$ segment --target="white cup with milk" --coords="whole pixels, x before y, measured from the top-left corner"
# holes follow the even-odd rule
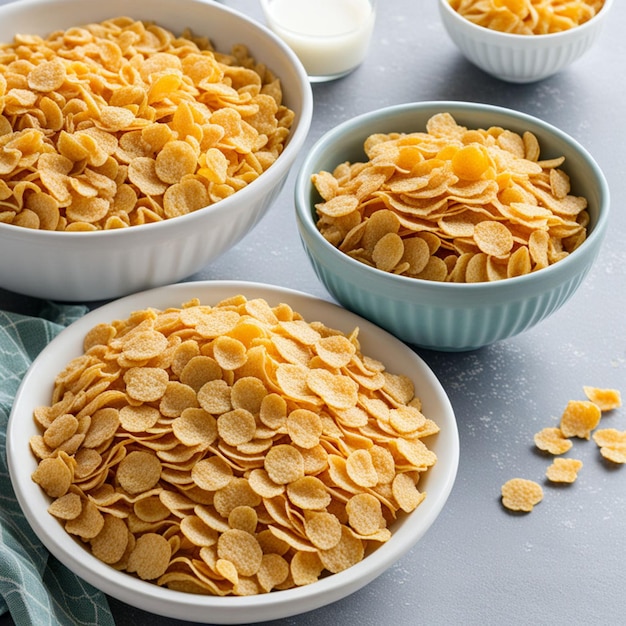
[[[353,71],[364,59],[367,53],[375,21],[375,0],[260,0],[268,26],[295,52],[304,66],[311,82],[322,82],[337,79]]]

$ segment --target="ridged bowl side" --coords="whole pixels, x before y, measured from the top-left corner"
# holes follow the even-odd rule
[[[0,7],[0,40],[11,41],[17,32],[43,35],[77,25],[105,20],[117,15],[152,21],[178,34],[191,25],[195,33],[208,36],[217,50],[230,51],[233,45],[245,42],[256,59],[266,65],[281,81],[284,104],[294,111],[295,116],[286,145],[274,163],[255,180],[227,198],[188,214],[154,223],[104,231],[84,232],[63,232],[36,230],[0,223],[0,287],[33,297],[72,301],[89,301],[109,299],[178,281],[194,273],[215,259],[245,236],[263,217],[281,189],[307,137],[312,117],[313,99],[311,87],[304,68],[291,49],[265,27],[247,16],[222,4],[200,0],[134,0],[131,4],[124,0],[23,0]]]
[[[590,21],[582,25],[563,32],[544,35],[518,35],[499,32],[474,24],[460,15],[450,7],[448,0],[439,0],[439,5],[441,20],[451,38],[468,60],[486,72],[502,80],[518,83],[532,82],[544,79],[557,73],[577,60],[591,48],[599,37],[603,25],[609,13],[612,0],[607,0],[599,13]]]
[[[558,129],[538,119],[516,111],[482,104],[457,102],[421,102],[394,106],[368,113],[343,123],[319,139],[307,156],[299,171],[295,188],[296,218],[302,243],[316,273],[327,289],[342,305],[384,328],[407,343],[426,348],[447,351],[472,350],[521,333],[553,314],[573,296],[592,266],[600,250],[608,224],[609,198],[608,185],[599,167],[582,146]],[[516,132],[531,131],[538,137],[544,159],[565,155],[565,169],[571,177],[573,193],[588,198],[590,222],[587,240],[574,252],[557,263],[531,274],[489,283],[460,284],[421,280],[381,271],[359,262],[326,241],[317,228],[315,204],[321,200],[311,181],[311,175],[322,170],[331,171],[342,162],[363,160],[363,140],[373,133],[412,132],[423,130],[429,117],[439,112],[448,112],[461,124],[471,128],[503,127]]]

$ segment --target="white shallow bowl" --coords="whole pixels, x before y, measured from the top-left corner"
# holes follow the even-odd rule
[[[580,26],[561,32],[543,35],[523,35],[504,33],[474,24],[452,9],[448,0],[438,0],[441,19],[450,37],[469,61],[488,73],[502,80],[515,83],[525,83],[539,81],[557,73],[577,60],[593,46],[599,38],[603,26],[609,15],[613,0],[606,0],[602,9],[590,20]]]
[[[339,600],[367,584],[408,553],[434,522],[444,506],[455,481],[459,458],[458,431],[452,407],[442,386],[421,358],[399,341],[371,323],[331,303],[300,292],[256,283],[215,281],[182,283],[132,295],[105,305],[91,312],[58,335],[35,360],[18,390],[7,429],[7,456],[12,483],[19,502],[31,527],[47,549],[77,575],[109,595],[138,608],[167,617],[218,624],[237,624],[278,619],[312,610]],[[218,597],[189,594],[162,588],[105,565],[82,548],[47,511],[50,500],[30,477],[37,464],[29,449],[29,438],[38,433],[32,415],[35,407],[49,403],[53,379],[69,360],[81,354],[84,334],[95,324],[125,318],[133,311],[149,307],[159,308],[176,307],[197,296],[205,304],[214,304],[236,294],[266,299],[270,305],[286,302],[309,322],[317,320],[347,333],[357,326],[363,354],[380,359],[390,372],[408,375],[415,383],[417,395],[423,400],[423,412],[439,424],[441,432],[428,440],[429,447],[437,453],[438,461],[420,481],[420,487],[428,496],[415,511],[393,523],[392,538],[359,563],[344,571],[303,587],[249,597]]]
[[[312,115],[312,91],[304,69],[294,53],[264,26],[234,10],[217,3],[200,0],[105,0],[23,0],[0,7],[0,42],[10,42],[16,33],[47,34],[55,30],[125,15],[138,19],[150,20],[178,34],[189,26],[195,34],[209,37],[218,51],[229,52],[234,44],[245,43],[256,60],[268,66],[281,80],[285,104],[295,111],[295,119],[287,145],[275,163],[256,180],[230,197],[196,212],[157,223],[109,231],[83,232],[55,232],[36,230],[0,223],[0,287],[26,295],[57,300],[88,301],[112,298],[182,280],[215,259],[242,239],[263,217],[280,191],[308,133]]]
[[[587,274],[599,253],[608,225],[610,198],[608,183],[594,159],[578,142],[555,127],[535,117],[509,109],[477,103],[436,101],[401,104],[369,112],[340,124],[320,138],[309,152],[298,173],[295,188],[296,219],[303,245],[316,273],[331,294],[345,307],[367,318],[406,342],[420,347],[445,351],[473,350],[516,335],[532,327],[556,311],[571,298]],[[362,161],[367,158],[363,150],[363,142],[370,134],[424,131],[429,117],[442,112],[449,112],[458,123],[471,129],[497,126],[520,133],[531,130],[539,140],[542,160],[565,155],[564,171],[571,176],[572,194],[587,197],[590,220],[587,240],[570,255],[554,264],[526,275],[492,282],[456,283],[423,280],[382,271],[352,258],[328,242],[318,230],[315,206],[321,199],[311,180],[312,175],[323,170],[331,172],[344,161]]]

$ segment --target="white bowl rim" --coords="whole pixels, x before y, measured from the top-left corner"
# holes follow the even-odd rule
[[[18,390],[7,428],[7,459],[11,480],[19,503],[30,525],[45,547],[60,561],[98,589],[131,605],[169,617],[223,624],[263,621],[294,615],[323,606],[342,598],[370,582],[405,554],[427,531],[444,507],[456,479],[460,453],[459,435],[453,408],[445,391],[433,372],[418,354],[385,330],[334,303],[303,292],[268,284],[243,281],[198,281],[180,283],[152,289],[115,300],[92,311],[66,328],[45,347],[32,363]],[[24,470],[23,450],[15,448],[23,443],[18,420],[24,402],[29,408],[33,400],[25,399],[26,391],[32,384],[41,382],[37,375],[42,363],[51,359],[58,347],[67,350],[67,339],[74,335],[82,337],[94,324],[119,318],[139,308],[177,306],[193,297],[220,299],[240,293],[252,297],[262,297],[297,304],[294,309],[306,317],[307,313],[301,307],[311,305],[323,321],[325,316],[341,316],[341,326],[361,328],[361,337],[370,335],[369,343],[383,346],[410,360],[424,384],[442,412],[435,421],[445,422],[446,431],[435,436],[445,436],[447,464],[441,468],[442,478],[438,479],[444,487],[439,493],[430,493],[416,512],[424,511],[421,527],[417,533],[405,522],[390,541],[378,547],[374,554],[344,571],[327,577],[313,584],[287,590],[242,597],[223,597],[188,594],[168,589],[135,578],[107,566],[85,551],[82,559],[76,560],[69,556],[62,545],[75,542],[60,526],[51,531],[38,515],[42,507],[33,504],[27,496],[38,488]],[[55,523],[53,517],[45,521]]]
[[[257,178],[231,196],[187,214],[155,222],[125,228],[90,231],[56,231],[26,228],[6,223],[0,221],[0,237],[5,237],[36,240],[45,237],[70,240],[101,238],[128,237],[127,232],[138,233],[146,231],[149,237],[173,222],[183,225],[187,222],[194,222],[208,212],[228,212],[230,204],[248,201],[253,205],[258,186],[262,185],[269,187],[275,186],[284,174],[283,168],[273,167],[295,159],[301,150],[308,135],[313,114],[313,97],[312,88],[304,67],[294,52],[264,24],[233,8],[212,0],[186,0],[199,5],[206,5],[209,9],[229,14],[258,29],[289,58],[298,76],[302,90],[302,109],[296,119],[284,148],[274,163]],[[20,13],[28,9],[33,10],[42,9],[50,5],[50,0],[20,0],[20,2],[11,2],[0,6],[0,20],[10,18],[10,14],[16,11]]]
[[[492,291],[499,290],[515,292],[523,285],[529,282],[537,282],[539,277],[547,280],[565,270],[572,261],[577,259],[583,249],[590,247],[596,239],[604,237],[609,218],[610,192],[608,183],[601,169],[589,152],[574,138],[551,124],[529,114],[504,107],[475,102],[453,101],[422,101],[394,105],[367,112],[342,122],[319,138],[308,153],[297,175],[294,192],[296,212],[303,227],[335,259],[365,273],[372,274],[404,288],[409,288],[418,284],[423,288],[454,291]],[[315,225],[308,200],[308,192],[311,183],[307,172],[311,169],[310,164],[316,161],[329,143],[335,143],[345,133],[360,126],[365,122],[372,123],[407,111],[424,109],[443,112],[453,110],[473,112],[492,112],[513,117],[537,126],[573,147],[585,160],[599,183],[601,198],[597,220],[584,243],[567,257],[539,271],[498,281],[471,283],[450,283],[439,281],[430,281],[391,273],[364,264],[342,252],[323,237]]]
[[[606,17],[612,5],[613,0],[605,0],[601,10],[597,13],[589,20],[580,25],[570,29],[553,33],[530,35],[526,35],[514,33],[507,33],[476,24],[467,19],[461,15],[451,7],[448,0],[439,0],[440,10],[445,10],[451,17],[461,24],[465,24],[467,29],[475,35],[481,37],[493,40],[492,43],[498,42],[506,46],[506,41],[520,43],[526,41],[539,40],[543,43],[553,42],[558,39],[571,36],[578,33],[583,34],[586,30],[596,27],[600,20]]]

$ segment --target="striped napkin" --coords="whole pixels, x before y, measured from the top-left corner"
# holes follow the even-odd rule
[[[110,626],[115,625],[105,595],[72,573],[49,553],[39,541],[22,514],[11,485],[7,466],[6,449],[6,430],[13,400],[23,376],[36,356],[63,328],[87,312],[84,306],[46,303],[38,318],[0,311],[0,616],[8,612],[17,626],[87,625]]]

